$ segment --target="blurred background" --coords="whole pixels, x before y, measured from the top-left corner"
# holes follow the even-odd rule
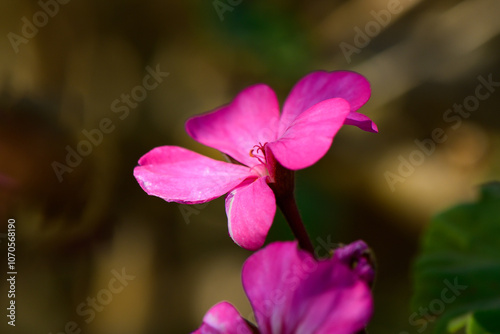
[[[230,300],[244,316],[252,319],[251,309],[240,285],[241,263],[252,253],[237,247],[228,236],[223,197],[205,205],[183,206],[144,194],[132,175],[138,159],[154,146],[180,145],[220,160],[220,154],[193,141],[184,130],[185,119],[229,102],[242,88],[261,82],[271,85],[282,103],[295,82],[313,70],[355,70],[368,78],[372,86],[372,98],[360,111],[375,120],[381,132],[374,134],[343,126],[327,155],[314,166],[296,173],[298,204],[313,241],[318,246],[364,239],[373,249],[379,265],[374,289],[375,311],[369,333],[417,333],[409,321],[411,292],[411,268],[422,231],[433,214],[456,203],[475,198],[478,185],[500,177],[500,70],[500,2],[493,0],[403,0],[233,1],[85,0],[3,0],[0,4],[0,236],[1,268],[7,268],[7,219],[15,218],[17,230],[16,328],[0,322],[1,333],[107,333],[188,333],[198,327],[205,312],[220,300]],[[277,215],[267,242],[292,238],[281,214]],[[7,286],[3,278],[0,287],[2,309],[7,306]]]

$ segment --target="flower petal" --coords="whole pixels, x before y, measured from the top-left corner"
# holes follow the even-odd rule
[[[346,265],[331,259],[318,263],[318,268],[305,278],[294,294],[287,319],[301,319],[297,326],[295,333],[309,333],[328,334],[332,333],[345,334],[355,333],[366,327],[372,314],[373,306],[371,291],[367,284],[362,280]]]
[[[371,285],[375,277],[374,259],[370,249],[367,245],[363,240],[358,240],[340,248],[334,250],[333,257],[348,266],[353,266],[353,271],[363,280],[368,284]]]
[[[274,194],[267,184],[265,177],[261,177],[253,181],[249,179],[230,192],[226,199],[226,211],[228,219],[228,226],[230,235],[236,244],[244,248],[251,250],[255,250],[259,248],[264,244],[268,231],[272,224],[276,210],[276,206]]]
[[[303,272],[301,266],[297,267],[297,263],[301,264],[303,259],[306,255],[302,252],[297,252],[297,242],[274,242],[250,256],[245,262],[242,269],[242,279],[243,287],[247,295],[252,306],[259,329],[263,334],[272,333],[287,333],[285,319],[289,311],[291,295],[300,283],[300,276],[295,274]]]
[[[212,200],[230,191],[247,178],[252,176],[249,168],[212,159],[186,149],[174,146],[162,146],[154,149],[143,156],[139,161],[139,166],[134,169],[134,175],[144,191],[150,195],[157,196],[169,202],[188,203],[200,203]]]
[[[212,307],[205,315],[203,319],[203,322],[200,328],[191,334],[252,334],[252,331],[249,326],[234,307],[234,306],[227,302],[220,302]]]
[[[260,163],[256,158],[252,158],[249,153],[255,145],[275,140],[277,135],[279,116],[279,105],[275,94],[271,88],[263,84],[259,84],[247,88],[240,92],[230,104],[208,113],[190,118],[186,124],[186,130],[193,139],[203,144],[219,150],[251,168]]]
[[[282,116],[280,122],[280,133],[282,133],[297,116],[315,104],[327,99],[336,98],[342,98],[348,101],[350,105],[350,113],[346,119],[345,124],[355,125],[366,131],[374,132],[378,131],[376,126],[368,117],[356,112],[361,106],[367,102],[371,94],[370,84],[363,76],[357,73],[348,71],[336,71],[332,72],[320,71],[316,71],[307,75],[298,82],[293,88],[284,104]]]
[[[344,120],[344,125],[352,125],[356,126],[365,131],[377,133],[378,132],[378,128],[376,124],[367,116],[363,114],[351,111],[346,118],[345,122]]]
[[[305,168],[315,163],[326,154],[332,143],[334,137],[343,124],[344,121],[349,112],[349,103],[343,99],[338,98],[321,101],[299,115],[298,115],[278,140],[267,145],[271,150],[278,161],[286,168],[293,170]]]
[[[254,310],[257,322],[262,333],[336,333],[345,334],[357,332],[367,324],[371,316],[373,307],[370,289],[349,267],[336,259],[317,261],[307,252],[297,248],[297,242],[276,242],[250,256],[243,266],[242,275],[243,285]]]

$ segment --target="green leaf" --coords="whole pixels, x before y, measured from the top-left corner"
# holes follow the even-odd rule
[[[500,333],[500,310],[487,310],[485,311],[478,311],[472,314],[470,313],[452,320],[448,324],[448,333],[454,333],[463,328],[465,328],[465,334],[496,334]]]
[[[468,330],[468,334],[496,334],[500,333],[500,309],[490,309],[492,310],[481,311],[475,312],[471,320],[470,327],[470,331]]]
[[[481,325],[476,322],[474,317],[472,316],[471,316],[467,325],[466,330],[466,334],[493,334],[490,332],[485,330]]]
[[[467,325],[470,321],[471,317],[471,314],[466,314],[451,320],[448,324],[447,329],[449,333],[454,333],[467,326]]]
[[[410,318],[410,324],[416,326],[417,331],[422,332],[429,327],[434,327],[434,333],[451,333],[453,329],[448,326],[450,321],[468,313],[474,314],[472,322],[468,321],[467,330],[478,330],[470,333],[480,333],[479,328],[492,329],[494,321],[487,317],[488,312],[500,312],[500,183],[491,183],[482,187],[480,199],[475,203],[461,204],[434,217],[423,239],[421,250],[414,267],[414,284],[415,290],[412,306],[416,315]],[[474,313],[477,311],[489,311],[486,313]],[[488,331],[484,333],[497,333]]]

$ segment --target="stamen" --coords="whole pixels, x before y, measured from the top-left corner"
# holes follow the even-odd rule
[[[252,149],[250,150],[249,155],[252,157],[256,158],[263,164],[267,163],[266,162],[265,149],[264,151],[265,145],[268,143],[263,144],[259,142],[259,144],[258,145],[254,145]],[[261,153],[263,154],[259,154],[259,150]]]

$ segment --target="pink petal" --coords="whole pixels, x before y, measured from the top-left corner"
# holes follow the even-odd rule
[[[247,178],[252,176],[249,168],[212,159],[186,149],[174,146],[162,146],[154,149],[143,156],[139,161],[139,166],[134,169],[134,175],[144,191],[150,195],[157,196],[169,202],[190,203],[200,203],[212,200],[230,191]]]
[[[327,99],[336,98],[342,98],[348,101],[351,109],[345,124],[355,125],[366,131],[377,132],[377,127],[369,118],[356,112],[361,106],[367,102],[371,94],[370,84],[363,76],[357,73],[348,71],[336,71],[332,72],[318,71],[307,75],[298,82],[293,88],[284,104],[282,117],[280,121],[280,133],[282,133],[297,116],[315,104]]]
[[[255,145],[275,140],[277,136],[279,113],[279,105],[275,94],[268,85],[259,84],[247,88],[240,92],[230,104],[208,113],[189,119],[186,124],[186,130],[192,138],[203,144],[217,149],[244,164],[251,167],[260,163],[256,158],[252,158],[249,153]]]
[[[251,250],[255,250],[259,248],[264,244],[268,231],[272,224],[276,210],[276,206],[274,194],[267,184],[265,177],[260,177],[253,182],[249,179],[230,192],[226,199],[226,210],[228,221],[229,232],[231,237],[235,243],[244,248]]]
[[[288,333],[285,331],[286,323],[286,317],[289,312],[290,300],[294,290],[296,290],[300,282],[301,273],[304,273],[303,269],[296,264],[302,264],[302,259],[307,256],[302,252],[297,252],[297,242],[274,242],[249,257],[245,262],[242,269],[242,281],[244,289],[252,306],[261,333]]]
[[[344,120],[344,125],[352,125],[356,126],[365,131],[370,132],[374,132],[374,133],[378,132],[378,128],[376,124],[367,116],[366,115],[355,112],[350,112],[345,121]]]
[[[205,315],[203,319],[203,323],[200,328],[191,334],[252,334],[252,331],[244,319],[240,315],[233,305],[227,302],[220,302],[212,307]]]
[[[338,261],[342,262],[348,266],[355,264],[353,270],[358,276],[360,278],[370,285],[372,284],[375,277],[375,272],[373,264],[374,262],[371,252],[367,244],[362,240],[358,240],[340,248],[334,250],[333,258],[337,259]]]
[[[297,248],[297,242],[276,242],[255,253],[245,262],[242,272],[243,285],[254,310],[259,327],[262,333],[340,333],[354,333],[362,329],[368,322],[372,313],[372,297],[368,287],[349,267],[335,259],[324,260],[318,262],[308,253]]]
[[[285,167],[292,170],[296,170],[308,167],[315,163],[326,154],[332,143],[334,137],[342,125],[349,112],[349,104],[345,100],[338,98],[323,101],[316,104],[296,117],[283,134],[278,140],[267,145],[271,150],[278,161]]]
[[[326,260],[319,263],[317,269],[310,274],[300,285],[295,292],[291,303],[290,312],[287,319],[301,319],[297,326],[296,332],[327,334],[333,333],[344,334],[355,333],[367,326],[372,314],[373,307],[371,293],[366,283],[362,280],[345,264],[332,260]]]

